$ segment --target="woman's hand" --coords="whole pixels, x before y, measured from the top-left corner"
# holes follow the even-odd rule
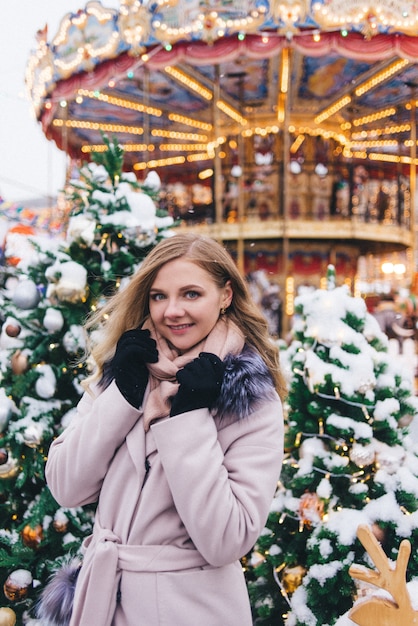
[[[156,363],[158,360],[158,353],[155,340],[151,338],[149,330],[138,329],[129,330],[122,334],[117,344],[116,351],[111,363],[111,368],[117,387],[128,402],[136,408],[140,407],[142,402],[149,375],[148,369],[145,363]]]
[[[202,352],[199,357],[190,362],[182,369],[177,372],[177,379],[180,385],[178,392],[172,401],[171,416],[197,409],[206,407],[211,408],[219,396],[223,380],[225,368],[224,363],[215,354]]]

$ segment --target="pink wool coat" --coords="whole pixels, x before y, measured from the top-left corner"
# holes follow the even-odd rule
[[[56,500],[64,507],[75,507],[98,501],[94,533],[85,542],[85,555],[76,588],[71,626],[251,626],[252,620],[246,585],[239,559],[251,549],[265,524],[281,468],[283,444],[283,423],[281,402],[274,392],[258,402],[255,410],[240,420],[214,418],[208,409],[199,409],[155,422],[147,433],[143,430],[142,412],[129,405],[113,382],[95,397],[86,393],[78,404],[78,413],[69,426],[52,444],[46,468],[47,482]]]

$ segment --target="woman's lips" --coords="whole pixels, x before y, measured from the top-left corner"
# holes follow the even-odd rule
[[[171,332],[176,333],[181,333],[192,327],[192,324],[183,324],[179,325],[173,326],[168,326]]]

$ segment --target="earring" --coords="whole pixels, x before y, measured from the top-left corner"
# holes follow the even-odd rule
[[[220,310],[220,314],[223,315],[225,314],[227,309],[225,309],[227,308],[223,306]]]

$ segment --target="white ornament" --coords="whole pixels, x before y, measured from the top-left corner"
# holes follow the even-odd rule
[[[349,453],[349,457],[352,462],[361,468],[370,465],[374,462],[376,454],[375,446],[373,444],[363,445],[356,443],[354,443]]]
[[[46,310],[45,315],[43,320],[43,324],[46,329],[51,332],[55,332],[61,330],[64,324],[64,319],[62,314],[60,310],[51,307]]]
[[[54,396],[56,389],[56,379],[55,375],[51,366],[47,365],[40,365],[37,369],[41,374],[37,380],[35,384],[35,390],[38,396],[44,399],[48,399]]]
[[[43,431],[39,423],[33,423],[27,427],[23,433],[23,441],[28,447],[35,448],[41,443]]]
[[[14,292],[12,298],[13,303],[18,307],[25,310],[35,308],[39,302],[40,298],[40,295],[35,283],[31,280],[21,280],[16,287]]]

